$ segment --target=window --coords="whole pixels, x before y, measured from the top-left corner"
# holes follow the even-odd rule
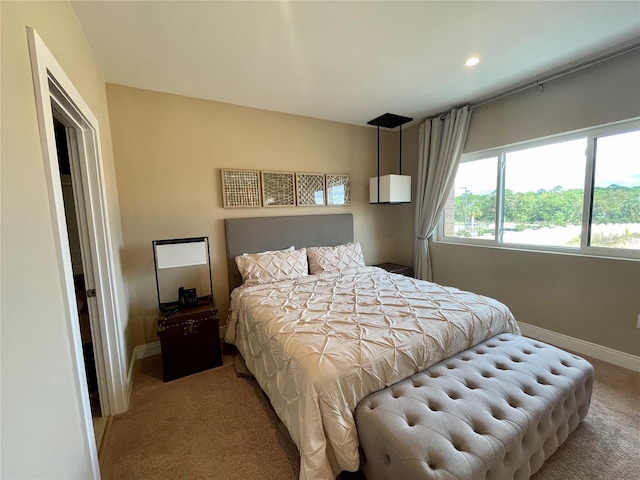
[[[533,246],[537,249],[640,258],[640,125],[637,120],[591,130],[463,156],[457,172],[455,183],[442,218],[439,239],[450,242],[525,247]]]
[[[590,230],[590,245],[606,248],[640,249],[640,130],[596,139],[595,168],[592,212]]]
[[[557,246],[566,246],[579,237],[582,218],[587,142],[585,138],[511,152],[505,154],[504,183],[504,204],[503,243]]]
[[[453,212],[453,217],[448,219],[445,223],[445,235],[454,235],[459,237],[470,238],[495,239],[496,197],[496,175],[498,164],[498,157],[493,156],[475,161],[460,163],[455,181],[454,194],[455,199],[449,212]]]

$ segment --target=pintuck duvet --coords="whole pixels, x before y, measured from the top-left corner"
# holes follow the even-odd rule
[[[503,332],[519,333],[519,329],[509,309],[497,300],[452,288],[387,272],[375,267],[361,267],[339,273],[326,273],[262,285],[244,285],[232,291],[231,312],[224,340],[236,345],[299,449],[301,457],[300,480],[333,480],[341,470],[356,471],[359,466],[358,440],[353,413],[358,402],[370,393],[382,389],[484,340]]]

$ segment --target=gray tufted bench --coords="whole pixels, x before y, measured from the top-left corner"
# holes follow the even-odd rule
[[[459,479],[528,479],[565,440],[587,414],[592,392],[593,368],[587,361],[549,345],[528,338],[510,334],[500,334],[362,400],[356,410],[356,421],[366,480]]]

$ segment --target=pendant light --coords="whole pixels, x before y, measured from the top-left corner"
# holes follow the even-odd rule
[[[399,204],[411,202],[411,176],[402,175],[402,125],[413,120],[412,118],[387,113],[367,122],[370,125],[375,125],[377,128],[377,177],[370,178],[370,204]],[[399,175],[393,174],[380,176],[380,127],[392,129],[400,126],[399,137]]]

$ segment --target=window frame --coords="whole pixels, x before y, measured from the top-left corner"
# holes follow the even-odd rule
[[[435,243],[467,245],[514,250],[596,257],[639,261],[640,257],[640,249],[623,249],[589,246],[588,241],[590,237],[595,176],[596,140],[599,138],[622,134],[640,130],[640,116],[630,119],[603,125],[516,143],[504,146],[463,154],[460,163],[463,163],[497,157],[496,176],[496,217],[494,239],[487,239],[444,236],[444,211],[440,218],[434,234]],[[513,243],[503,243],[504,223],[505,164],[507,154],[582,138],[587,140],[583,193],[583,205],[580,242],[579,247],[571,247]]]

